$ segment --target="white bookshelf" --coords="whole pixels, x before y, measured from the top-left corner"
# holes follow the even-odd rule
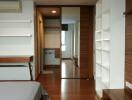
[[[101,64],[97,63],[96,64],[96,74],[97,72],[96,76],[97,78],[101,78]]]
[[[115,23],[118,23],[117,19],[114,17],[118,17],[120,18],[122,17],[120,13],[121,12],[123,13],[123,9],[122,9],[123,5],[121,5],[121,1],[123,4],[123,0],[116,0],[116,5],[114,0],[98,0],[96,6],[96,18],[95,43],[95,70],[96,76],[95,74],[96,84],[96,91],[99,96],[102,97],[102,90],[105,89],[109,89],[123,88],[124,86],[122,82],[124,81],[124,65],[122,61],[124,61],[124,55],[123,50],[124,47],[123,42],[126,40],[123,40],[123,39],[125,28],[116,28],[118,26],[114,26]],[[122,23],[120,23],[121,27],[126,23],[124,23],[124,19],[123,18],[121,19]],[[122,32],[119,30],[123,30]],[[120,31],[120,34],[116,34],[119,33]],[[122,10],[122,11],[118,11],[121,10]],[[125,3],[124,4],[125,6]]]

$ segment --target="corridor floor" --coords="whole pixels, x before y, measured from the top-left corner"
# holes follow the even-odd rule
[[[94,81],[92,80],[78,79],[74,79],[72,78],[76,76],[77,74],[78,77],[78,72],[75,72],[75,65],[74,67],[72,61],[69,61],[67,60],[62,62],[61,68],[54,69],[53,68],[54,72],[53,74],[46,74],[40,75],[40,78],[39,76],[38,80],[43,86],[43,87],[48,93],[50,97],[50,100],[97,100],[96,97],[94,87],[95,89],[94,85]],[[61,79],[61,77],[69,77],[65,79]],[[71,79],[67,79],[71,77],[72,77]],[[67,72],[64,71],[69,71]],[[65,64],[65,68],[64,66]],[[75,73],[76,75],[74,75]],[[67,67],[68,66],[70,67]]]

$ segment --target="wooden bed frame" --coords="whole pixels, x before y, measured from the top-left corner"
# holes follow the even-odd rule
[[[0,57],[0,63],[28,63],[28,65],[30,73],[30,80],[33,80],[32,69],[31,63],[33,60],[33,56],[11,56],[13,57],[10,56],[8,57]],[[18,65],[18,67],[19,67],[19,66]]]
[[[27,63],[29,68],[30,74],[30,80],[0,80],[0,82],[24,82],[35,81],[33,80],[32,69],[31,63],[33,60],[33,56],[11,56],[7,57],[0,57],[0,63]],[[45,90],[42,91],[41,100],[50,100],[48,94]],[[21,66],[16,66],[19,67]],[[11,65],[10,67],[12,67]]]

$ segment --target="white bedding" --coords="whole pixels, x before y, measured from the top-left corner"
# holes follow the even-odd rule
[[[0,100],[40,100],[42,91],[41,88],[40,83],[36,82],[0,82]]]

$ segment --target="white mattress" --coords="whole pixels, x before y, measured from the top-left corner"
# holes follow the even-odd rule
[[[41,88],[40,83],[36,82],[0,82],[0,100],[40,100],[41,94],[42,90],[41,92]]]

